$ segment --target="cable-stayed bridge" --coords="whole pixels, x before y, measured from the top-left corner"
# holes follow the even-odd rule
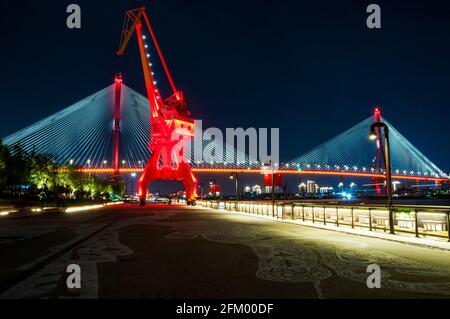
[[[80,166],[85,172],[103,174],[114,174],[114,106],[115,86],[114,84],[20,131],[4,138],[3,143],[9,146],[19,145],[25,150],[50,155],[61,165],[71,164]],[[278,173],[285,174],[364,177],[384,179],[384,168],[376,165],[376,144],[368,139],[368,133],[374,120],[369,117],[351,128],[297,158],[282,164],[275,163]],[[146,97],[123,84],[120,105],[120,127],[117,164],[120,173],[141,172],[150,157],[149,142],[151,138],[150,114],[149,103]],[[399,179],[426,180],[438,182],[448,181],[449,176],[417,149],[385,119],[382,120],[390,127],[391,163],[393,178]],[[184,154],[194,173],[225,173],[238,172],[252,174],[261,174],[261,163],[229,145],[223,144],[223,155],[233,152],[235,162],[213,162],[196,160],[189,150]],[[202,140],[204,148],[214,141]]]
[[[373,120],[369,118],[309,152],[285,164],[270,161],[270,168],[259,162],[253,147],[249,144],[249,157],[246,153],[246,146],[235,149],[234,144],[227,144],[217,138],[208,137],[196,127],[182,92],[176,87],[144,7],[126,11],[117,55],[123,56],[132,37],[136,35],[146,90],[147,98],[124,85],[121,74],[117,75],[114,84],[4,139],[6,145],[13,146],[13,150],[18,146],[29,152],[33,151],[51,156],[61,165],[75,165],[85,172],[103,174],[111,174],[115,177],[122,173],[141,172],[137,186],[141,205],[145,205],[148,186],[153,180],[174,180],[182,182],[186,192],[187,203],[195,202],[198,182],[193,173],[226,173],[271,174],[274,183],[274,171],[283,174],[308,174],[338,176],[372,177],[380,193],[378,180],[387,178],[388,184],[393,171],[393,178],[441,182],[448,181],[449,177],[416,148],[386,121],[382,122],[380,109],[375,109]],[[159,61],[171,88],[170,94],[164,98],[156,84],[154,61]],[[371,135],[378,142],[370,144],[367,135],[370,127]],[[387,130],[391,131],[391,153],[389,151]],[[210,151],[211,158],[205,158],[203,149]],[[196,147],[200,135],[200,158]],[[226,156],[220,160],[216,159],[217,154]],[[394,169],[387,172],[382,171],[386,167]],[[381,126],[385,133],[382,141]],[[145,41],[152,40],[150,45]],[[157,59],[151,58],[154,53]],[[193,147],[185,146],[194,143]],[[371,126],[372,121],[377,128]]]

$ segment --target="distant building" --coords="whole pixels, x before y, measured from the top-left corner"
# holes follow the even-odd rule
[[[256,194],[256,195],[260,195],[262,192],[261,187],[260,185],[256,185],[252,187],[252,192]]]
[[[301,183],[298,187],[299,189],[299,193],[302,194],[306,193],[307,191],[307,187],[305,183]]]
[[[315,181],[307,181],[306,188],[306,192],[309,194],[314,194],[318,193],[319,187],[316,183]]]
[[[267,194],[271,194],[272,192],[272,187],[270,186],[266,186],[264,189],[265,193]],[[281,187],[275,186],[274,191],[276,193],[282,193],[283,191],[283,189]]]
[[[332,194],[334,192],[334,188],[332,187],[320,187],[320,191],[319,189],[320,194]]]
[[[392,188],[395,193],[401,186],[401,182],[397,181],[393,181],[395,182],[392,182]]]

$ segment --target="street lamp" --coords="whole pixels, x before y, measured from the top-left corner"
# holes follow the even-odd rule
[[[204,191],[204,185],[203,183],[199,183],[198,187],[200,188],[201,186],[201,194],[200,192],[201,196],[201,201],[203,201]]]
[[[213,199],[216,199],[216,179],[211,179],[210,181],[210,185],[213,191],[212,194],[213,192]]]
[[[134,185],[135,181],[136,173],[131,173],[132,180],[131,191],[131,195],[133,199],[134,196]]]
[[[236,196],[236,202],[238,202],[239,198],[238,191],[239,187],[238,189],[238,183],[239,177],[238,173],[233,173],[230,175],[230,179],[233,180],[235,180]]]
[[[91,165],[92,163],[90,159],[89,160],[88,158],[87,163],[89,170],[89,177],[91,175],[90,168],[91,170]]]
[[[384,131],[384,139],[385,153],[384,151],[385,159],[385,165],[386,187],[386,191],[388,199],[389,220],[390,228],[390,233],[394,235],[394,222],[392,206],[392,186],[391,177],[390,156],[389,135],[389,131],[388,127],[385,123],[381,122],[376,122],[371,125],[369,136],[370,140],[377,140],[378,136],[375,128],[382,128]]]

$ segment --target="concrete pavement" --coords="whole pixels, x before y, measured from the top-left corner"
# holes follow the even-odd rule
[[[433,298],[450,298],[450,252],[354,235],[260,219],[254,217],[189,207],[163,205],[140,207],[127,204],[96,211],[18,219],[0,219],[0,298]],[[66,286],[66,266],[77,263],[81,267],[82,289],[69,290]],[[367,289],[367,266],[371,264],[378,264],[382,270],[381,289]],[[18,276],[28,271],[25,276]]]

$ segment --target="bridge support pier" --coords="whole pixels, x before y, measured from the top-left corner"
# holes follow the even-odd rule
[[[122,80],[122,74],[118,73],[115,78],[115,94],[114,117],[113,140],[113,157],[112,162],[114,170],[113,176],[115,177],[119,176],[120,172],[119,159],[119,154],[120,132],[120,125],[121,103]]]

